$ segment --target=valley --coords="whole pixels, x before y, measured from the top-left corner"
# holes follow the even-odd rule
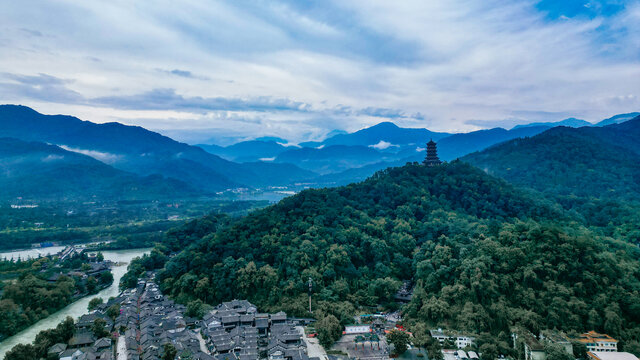
[[[638,162],[639,150],[636,141],[640,118],[626,119],[620,124],[574,128],[541,124],[452,135],[398,127],[387,123],[321,142],[287,146],[260,140],[224,147],[184,145],[139,128],[125,130],[153,138],[147,151],[154,148],[153,141],[191,153],[189,161],[164,158],[171,170],[157,175],[158,153],[150,165],[129,150],[126,162],[103,162],[93,154],[70,151],[68,135],[46,134],[49,141],[58,137],[58,145],[38,143],[44,138],[4,139],[8,190],[0,208],[0,246],[4,251],[23,249],[19,256],[8,253],[9,263],[22,264],[32,254],[42,255],[61,246],[77,245],[120,261],[113,269],[114,283],[97,294],[111,307],[116,302],[126,312],[142,311],[145,307],[126,308],[123,304],[154,297],[185,321],[186,330],[171,343],[189,356],[222,356],[226,342],[214,320],[202,330],[194,322],[216,315],[215,308],[239,298],[269,313],[270,323],[283,311],[291,317],[282,336],[298,336],[297,325],[318,336],[319,354],[358,354],[358,341],[383,346],[369,355],[384,357],[410,343],[419,348],[406,353],[437,359],[449,356],[451,345],[434,337],[440,327],[469,339],[462,349],[483,359],[520,357],[519,345],[510,345],[511,337],[558,330],[561,338],[574,338],[592,329],[618,338],[620,350],[634,352],[638,345],[640,276]],[[2,354],[28,353],[31,345],[14,345],[31,342],[38,353],[51,344],[34,336],[67,318],[103,317],[108,325],[117,319],[106,315],[106,308],[86,315],[90,296],[81,298],[0,343]],[[136,331],[156,333],[141,321],[121,320],[128,323],[110,328],[115,342],[95,354],[117,350],[121,353],[161,355],[165,352],[132,335]],[[359,319],[370,314],[398,318],[384,323],[375,337],[358,335],[340,339],[339,329],[375,326]],[[68,173],[67,167],[100,169],[55,182],[43,192],[37,188],[46,178]],[[268,357],[272,350],[261,341],[255,347],[242,345],[237,354]],[[425,162],[424,144],[410,142],[425,136],[435,137]],[[307,352],[308,342],[299,341],[281,350]],[[155,321],[168,321],[157,308],[146,308]],[[123,149],[106,142],[99,150]],[[248,168],[254,173],[219,174]],[[216,159],[215,175],[207,162]],[[41,170],[37,178],[17,175],[34,173]],[[204,345],[192,345],[203,334]],[[88,130],[100,125],[82,122]],[[563,125],[585,125],[567,120]],[[84,331],[75,324],[74,335]]]

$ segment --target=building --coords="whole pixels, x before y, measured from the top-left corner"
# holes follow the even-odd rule
[[[524,333],[520,336],[522,336],[523,343],[525,356],[525,360],[546,360],[546,354],[544,346],[530,333]]]
[[[561,346],[568,354],[573,356],[573,346],[570,340],[562,333],[556,330],[546,330],[541,332],[540,338],[546,342]]]
[[[597,352],[588,352],[587,354],[590,360],[638,360],[638,357],[630,353],[626,352],[612,352],[608,351],[602,352],[595,351]]]
[[[437,152],[437,148],[436,143],[432,140],[430,140],[427,144],[426,155],[426,159],[425,157],[424,164],[427,166],[436,166],[441,164],[442,163],[438,157]]]
[[[430,330],[431,337],[435,339],[439,342],[441,346],[444,346],[447,340],[451,341],[457,349],[462,349],[473,346],[475,341],[475,338],[468,335],[456,333],[457,332],[444,332],[441,328],[436,330]]]
[[[344,334],[357,334],[370,333],[372,330],[370,325],[348,325],[346,326],[345,327]]]
[[[617,352],[617,345],[618,341],[610,336],[606,334],[601,334],[594,331],[589,331],[589,332],[582,334],[574,340],[578,341],[586,345],[588,351],[593,352]]]

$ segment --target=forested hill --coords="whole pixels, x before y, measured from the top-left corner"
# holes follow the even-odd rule
[[[490,174],[499,176],[514,184],[528,186],[538,190],[556,195],[573,195],[583,197],[635,200],[640,200],[640,123],[640,116],[625,123],[603,127],[585,127],[576,129],[563,127],[554,128],[531,138],[517,139],[492,147],[484,151],[465,156],[463,160],[485,170]]]
[[[406,311],[407,324],[430,326],[446,326],[479,333],[492,332],[498,347],[506,343],[510,325],[519,324],[533,331],[546,327],[580,331],[588,329],[604,330],[623,339],[629,339],[640,330],[640,267],[638,249],[611,239],[601,239],[562,213],[559,206],[532,196],[461,161],[431,168],[415,164],[380,172],[364,182],[337,188],[305,191],[206,234],[200,233],[195,243],[168,261],[157,277],[165,291],[186,304],[198,299],[211,304],[234,298],[246,298],[267,310],[283,309],[293,314],[305,316],[307,281],[311,276],[314,286],[314,316],[321,318],[330,312],[344,323],[350,322],[356,309],[394,308],[393,296],[404,280],[415,280],[415,296]],[[185,228],[172,237],[188,238],[193,231]],[[159,262],[148,258],[147,265]]]
[[[295,296],[306,289],[306,280],[310,275],[329,298],[346,298],[342,286],[353,287],[351,293],[359,292],[354,303],[361,305],[374,305],[379,302],[388,302],[400,279],[412,279],[412,259],[416,246],[440,237],[465,238],[471,234],[476,235],[480,224],[495,231],[498,223],[519,218],[555,218],[563,216],[548,203],[536,201],[501,180],[486,175],[481,171],[459,161],[445,166],[432,168],[416,165],[388,169],[361,183],[338,188],[307,190],[265,209],[256,211],[223,230],[205,237],[197,245],[174,258],[159,277],[173,295],[197,296],[212,302],[245,297],[262,305],[277,305],[282,296]],[[267,276],[247,276],[248,285],[238,281],[239,272],[247,271],[251,261]],[[193,281],[207,276],[209,286],[198,286]]]

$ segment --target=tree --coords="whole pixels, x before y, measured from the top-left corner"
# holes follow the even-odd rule
[[[15,346],[5,354],[5,359],[18,360],[37,360],[37,357],[35,349],[32,344],[19,344]]]
[[[545,352],[547,355],[546,360],[574,360],[573,356],[566,352],[563,346],[555,344],[549,344],[549,343],[545,345]]]
[[[495,344],[491,343],[485,343],[480,346],[479,351],[482,354],[481,357],[482,360],[493,360],[497,358],[498,354],[497,347]]]
[[[177,354],[177,350],[172,344],[168,343],[164,345],[164,349],[162,357],[162,360],[174,360]]]
[[[105,261],[104,260],[104,256],[102,252],[98,252],[96,256],[96,260],[99,262]]]
[[[107,325],[106,321],[103,319],[99,318],[97,319],[96,319],[92,325],[92,331],[94,335],[96,338],[100,338],[105,337],[109,335],[109,333],[106,329],[106,325]]]
[[[185,313],[185,315],[196,318],[201,319],[207,311],[211,309],[211,306],[206,304],[201,301],[203,300],[197,299],[199,300],[189,301],[187,304],[187,310]]]
[[[96,279],[92,276],[90,276],[87,278],[86,285],[87,291],[92,294],[96,292],[98,283]]]
[[[426,348],[430,343],[430,337],[427,331],[425,323],[419,323],[412,327],[413,340],[413,344],[419,348]]]
[[[427,346],[427,350],[429,355],[429,359],[434,360],[443,360],[444,358],[440,344],[438,340],[433,338],[430,338],[430,342]]]
[[[327,315],[318,321],[316,325],[316,329],[318,334],[318,338],[321,345],[328,348],[336,342],[341,336],[342,331],[342,327],[338,319],[333,315]]]
[[[572,343],[573,351],[574,356],[578,359],[587,359],[587,348],[585,344],[581,342],[577,341],[573,341]]]
[[[100,305],[104,303],[103,299],[98,297],[94,297],[96,298],[91,299],[88,305],[88,310],[91,311],[93,310]]]
[[[106,314],[113,320],[114,320],[119,316],[120,312],[120,305],[118,304],[114,304],[107,309]]]
[[[399,355],[403,354],[407,350],[409,342],[409,334],[403,331],[397,330],[395,329],[390,331],[387,335],[387,340],[394,345],[394,350],[395,354]]]
[[[111,284],[113,281],[114,280],[113,275],[111,272],[104,272],[100,275],[99,279],[99,283],[103,285]]]

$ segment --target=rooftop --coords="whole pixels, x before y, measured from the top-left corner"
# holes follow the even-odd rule
[[[610,336],[606,334],[601,334],[594,331],[589,331],[589,332],[581,334],[576,340],[577,340],[583,343],[607,342],[613,342],[617,343],[618,341]]]

